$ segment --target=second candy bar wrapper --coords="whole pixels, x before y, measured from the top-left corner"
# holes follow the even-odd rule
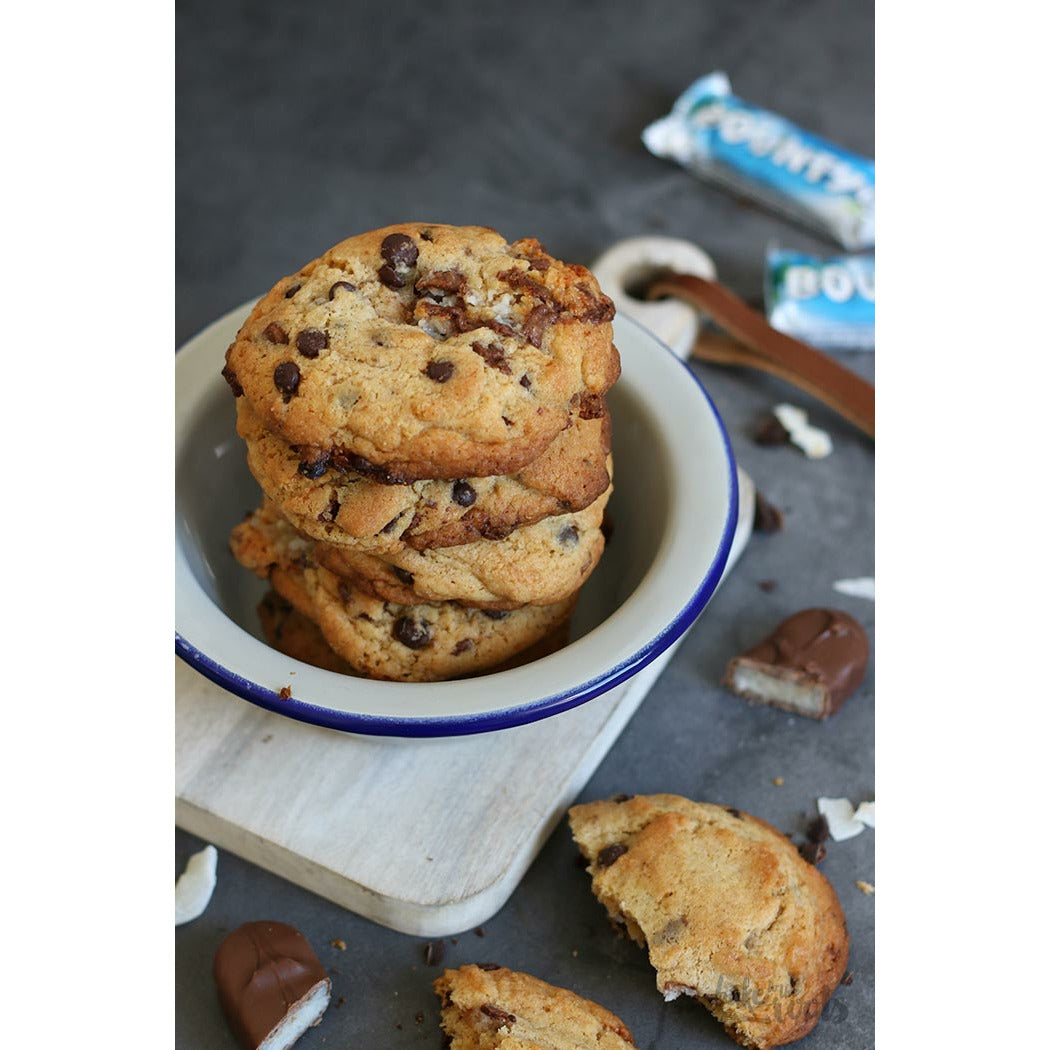
[[[841,350],[875,350],[875,260],[873,255],[843,256],[825,259],[801,252],[771,248],[767,254],[765,278],[765,305],[770,325],[788,335],[822,349]]]
[[[875,240],[875,161],[855,155],[798,127],[782,117],[747,103],[732,94],[728,76],[718,71],[696,81],[677,99],[670,114],[645,127],[642,137],[647,149],[659,156],[674,159],[695,174],[763,204],[834,239],[851,251],[872,248]]]

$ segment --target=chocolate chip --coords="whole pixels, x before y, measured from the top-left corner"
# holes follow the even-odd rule
[[[288,287],[285,293],[285,298],[290,299],[301,289],[302,285],[301,283],[296,283]]]
[[[400,514],[389,522],[380,530],[382,534],[390,535],[393,532],[401,516]]]
[[[822,843],[806,842],[799,846],[798,850],[803,859],[809,863],[815,865],[820,863],[826,856],[826,846]]]
[[[397,566],[392,566],[393,572],[400,582],[407,586],[412,586],[414,583],[414,575],[411,573]]]
[[[725,807],[726,811],[730,814],[737,819],[743,820],[743,816],[739,810],[733,807]]]
[[[455,370],[454,364],[450,361],[444,360],[429,362],[424,371],[424,374],[433,381],[443,384],[452,376]]]
[[[303,356],[312,359],[317,357],[321,349],[328,348],[328,336],[321,330],[314,328],[308,328],[299,333],[296,340],[296,348]]]
[[[511,374],[511,367],[505,358],[506,351],[503,347],[495,343],[486,346],[479,342],[472,342],[472,349],[485,361],[486,365],[492,367],[505,374]]]
[[[466,638],[468,639],[463,639],[456,643],[451,652],[453,656],[461,655],[473,648],[474,643],[472,639]]]
[[[600,527],[605,543],[607,546],[611,543],[615,530],[615,526],[613,518],[610,512],[607,509],[603,511],[603,515]]]
[[[340,502],[334,497],[332,497],[327,508],[318,515],[318,520],[323,523],[331,523],[335,521],[340,509]]]
[[[578,542],[578,529],[572,525],[567,525],[561,529],[558,535],[558,541],[564,546],[576,546]]]
[[[489,962],[477,964],[478,968],[485,971],[493,971],[501,968],[500,964]]]
[[[407,282],[407,277],[402,276],[387,263],[378,269],[377,275],[380,281],[385,285],[393,289],[399,289],[404,287]]]
[[[606,868],[612,865],[623,855],[628,851],[628,847],[620,843],[615,843],[604,848],[600,851],[596,859],[598,867],[602,868]]]
[[[324,475],[328,470],[330,454],[327,450],[322,450],[313,457],[301,459],[298,468],[298,473],[309,479],[316,479]]]
[[[769,502],[757,489],[755,495],[755,505],[753,526],[756,531],[767,533],[779,531],[783,528],[783,514],[781,510]]]
[[[340,580],[337,587],[340,598],[345,603],[349,603],[354,597],[353,589],[348,582],[344,580]]]
[[[476,492],[470,484],[463,480],[459,480],[454,483],[451,494],[453,502],[462,507],[470,507],[476,502]]]
[[[540,282],[531,276],[525,271],[515,268],[498,273],[497,277],[516,290],[526,293],[552,309],[556,309],[558,305],[554,295]]]
[[[418,259],[418,249],[415,243],[408,235],[401,233],[393,233],[384,238],[380,247],[380,253],[384,260],[392,267],[413,267]]]
[[[540,257],[529,257],[529,269],[544,272],[550,267],[551,263],[550,258]]]
[[[850,970],[845,974],[840,982],[841,985],[848,986],[852,985],[854,978],[854,971]]]
[[[633,794],[620,793],[613,797],[611,801],[619,804],[627,801],[635,797]]]
[[[481,609],[483,615],[492,620],[496,621],[500,621],[508,617],[510,614],[508,610]]]
[[[579,418],[583,420],[597,419],[605,416],[606,408],[603,397],[597,394],[589,393],[579,396],[576,405]]]
[[[408,617],[400,617],[395,622],[393,628],[393,637],[407,647],[416,650],[424,648],[433,642],[433,634],[430,625],[425,622],[418,621]]]
[[[474,933],[476,937],[484,938],[485,932],[483,926],[478,926],[480,927],[475,928]]]
[[[426,965],[433,966],[440,964],[444,957],[445,951],[445,946],[443,938],[436,941],[428,942],[424,948],[424,960]]]
[[[499,1026],[508,1026],[514,1024],[516,1020],[515,1015],[501,1009],[493,1004],[482,1004],[480,1008],[481,1012],[496,1021]]]
[[[505,416],[501,416],[503,422],[509,427],[514,426],[513,420],[512,420]]]
[[[421,239],[427,242],[434,242],[433,232],[429,230],[423,230],[420,234]]]
[[[244,391],[235,374],[227,363],[222,370],[221,374],[229,386],[235,397],[243,396]]]
[[[263,334],[271,343],[285,345],[289,342],[288,336],[284,329],[276,322],[272,322],[264,329]]]
[[[787,444],[790,440],[790,434],[773,413],[765,413],[758,421],[754,434],[754,441],[758,444],[764,446],[774,446]]]
[[[738,988],[733,988],[731,993],[731,997],[732,1001],[736,1002],[740,1002],[740,992]]]
[[[537,348],[541,347],[545,331],[556,319],[556,311],[545,305],[541,304],[534,307],[529,313],[522,326],[522,333],[527,342]]]
[[[286,402],[297,392],[301,377],[298,366],[294,362],[286,361],[281,363],[275,368],[273,376],[275,386],[283,395]]]
[[[519,382],[522,387],[526,389],[530,389],[532,384],[530,379],[527,374],[523,374]]]
[[[826,818],[822,813],[809,823],[805,830],[805,835],[808,841],[815,843],[820,843],[825,841],[829,836],[829,826]]]
[[[352,292],[357,290],[356,285],[353,284],[347,281],[338,281],[331,286],[328,293],[328,300],[333,300],[338,290],[343,289]]]
[[[447,294],[461,294],[466,285],[466,278],[459,270],[443,270],[434,272],[416,281],[415,290],[418,294],[434,293]]]

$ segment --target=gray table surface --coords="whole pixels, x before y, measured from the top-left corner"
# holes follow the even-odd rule
[[[874,30],[872,5],[827,2],[675,3],[628,0],[567,3],[210,3],[177,3],[177,342],[350,234],[405,219],[492,225],[507,237],[538,236],[556,256],[585,263],[621,237],[646,233],[686,236],[709,250],[724,281],[748,298],[759,297],[766,242],[831,253],[833,246],[711,187],[644,151],[638,134],[696,75],[724,68],[740,96],[775,109],[848,148],[874,155]],[[725,661],[799,607],[828,603],[856,615],[874,641],[874,604],[834,593],[832,581],[874,571],[874,460],[872,444],[779,382],[751,373],[696,366],[725,420],[740,463],[786,515],[782,533],[757,536],[580,797],[664,791],[741,807],[792,833],[800,831],[818,795],[847,796],[855,802],[874,796],[874,672],[835,718],[822,724],[747,705],[718,688]],[[181,1049],[234,1047],[219,1011],[211,975],[213,953],[225,933],[251,918],[279,918],[302,929],[333,976],[333,1007],[301,1048],[438,1046],[437,1008],[421,940],[383,929],[222,851],[216,893],[203,917],[176,930],[176,1043]],[[642,951],[610,932],[564,825],[557,829],[507,904],[483,929],[445,942],[445,965],[492,960],[571,988],[608,1006],[632,1028],[639,1048],[732,1046],[707,1013],[686,999],[664,1005]],[[858,879],[874,882],[874,832],[831,844],[821,868],[839,892],[850,928],[852,984],[838,989],[807,1047],[861,1048],[874,1046],[874,899],[853,886]],[[835,451],[826,461],[808,461],[791,448],[758,448],[749,437],[756,416],[783,398],[805,406],[834,439]],[[203,843],[176,830],[175,871]],[[872,377],[873,356],[852,356],[849,364]]]

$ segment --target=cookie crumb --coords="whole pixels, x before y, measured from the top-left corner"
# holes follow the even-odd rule
[[[336,949],[341,951],[346,950],[347,945],[344,939],[334,939],[330,941],[330,946]]]
[[[284,686],[279,690],[279,695],[280,699],[285,700],[290,699],[292,694],[290,686]]]
[[[419,1011],[415,1016],[414,1020],[417,1025],[422,1025],[425,1019],[424,1015],[422,1011]]]
[[[783,777],[777,776],[772,779],[773,785],[779,787],[783,786],[784,782]]]
[[[485,937],[485,932],[482,926],[478,926],[474,931],[475,935],[479,937]]]
[[[770,593],[776,590],[778,585],[776,581],[771,579],[758,581],[757,585],[764,593]]]
[[[755,506],[753,522],[753,527],[757,532],[768,533],[781,531],[783,527],[783,514],[780,509],[768,501],[760,491],[755,490]]]
[[[771,446],[786,445],[790,440],[790,436],[785,426],[770,411],[762,415],[757,422],[753,436],[755,443],[764,446]]]
[[[857,880],[855,883],[856,888],[866,895],[873,895],[875,891],[875,887],[867,881],[861,880]]]

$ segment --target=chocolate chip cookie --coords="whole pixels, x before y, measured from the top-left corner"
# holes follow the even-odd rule
[[[607,489],[610,481],[607,461],[611,440],[611,422],[603,400],[586,416],[574,411],[570,423],[538,458],[514,475],[419,481],[408,485],[384,485],[354,471],[342,471],[328,461],[318,472],[308,461],[304,463],[294,449],[266,429],[244,398],[238,400],[238,432],[246,443],[249,468],[265,493],[300,532],[327,543],[349,545],[361,551],[380,555],[410,547],[421,550],[503,538],[520,526],[587,507]]]
[[[620,1050],[635,1047],[631,1032],[619,1018],[600,1005],[526,974],[500,967],[468,965],[456,970],[447,970],[433,985],[442,1002],[442,1027],[449,1050],[476,1050],[504,1045],[522,1050],[580,1050],[585,1047],[600,1050]]]
[[[349,238],[277,285],[257,304],[228,350],[223,373],[235,395],[245,397],[266,428],[292,446],[315,471],[328,464],[393,485],[427,478],[455,479],[515,473],[538,457],[567,425],[574,406],[586,406],[600,398],[619,376],[619,357],[612,343],[612,304],[585,268],[552,259],[534,239],[509,244],[490,228],[405,223]]]
[[[765,1049],[799,1039],[813,1028],[846,969],[849,943],[844,917],[833,887],[784,835],[759,819],[735,809],[695,802],[673,795],[626,797],[576,806],[568,814],[573,835],[587,861],[594,891],[613,922],[647,950],[657,973],[657,986],[668,1001],[684,994],[697,998],[741,1045]]]

